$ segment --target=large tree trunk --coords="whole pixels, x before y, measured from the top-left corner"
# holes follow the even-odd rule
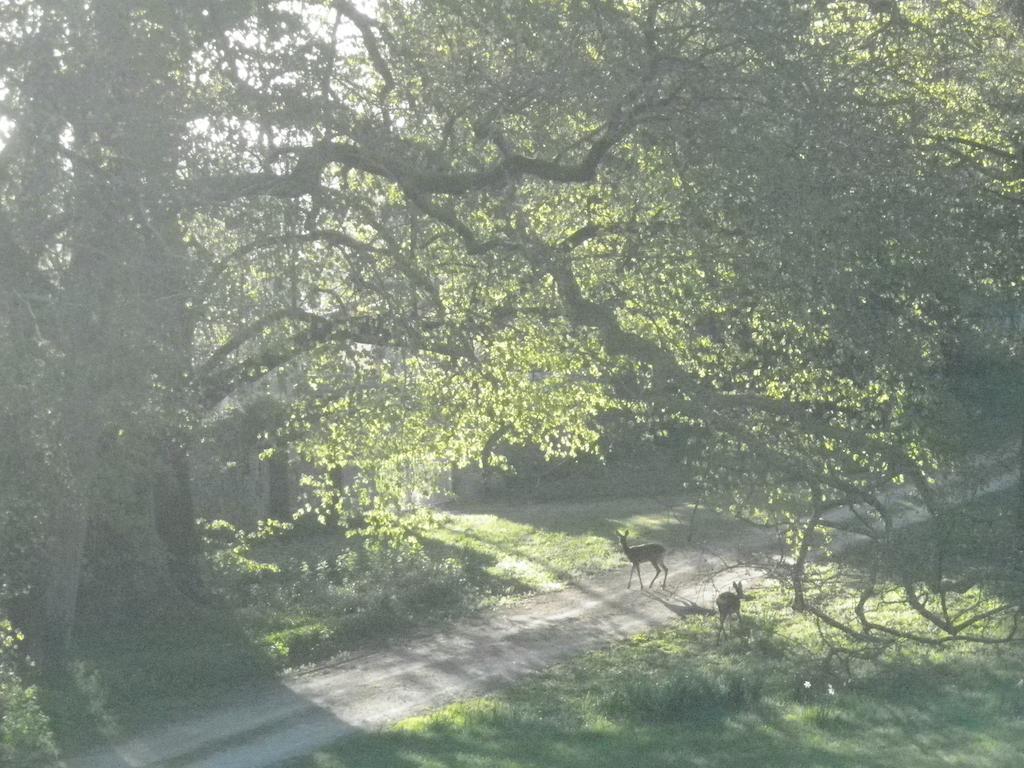
[[[1024,413],[1021,413],[1021,434],[1018,455],[1018,496],[1016,520],[1016,548],[1018,556],[1016,561],[1019,568],[1024,569]]]
[[[58,467],[63,479],[63,497],[51,512],[47,539],[48,567],[42,602],[44,622],[39,640],[44,653],[51,659],[62,657],[70,638],[77,608],[78,594],[92,507],[94,502],[99,468],[105,392],[111,383],[108,360],[108,329],[102,326],[95,308],[111,300],[105,287],[104,276],[110,268],[107,251],[96,247],[92,230],[76,232],[72,237],[73,257],[61,302],[62,347],[65,351],[65,363],[62,371],[63,385],[60,398]]]
[[[193,599],[202,599],[203,593],[200,572],[201,543],[196,520],[196,514],[192,492],[190,466],[186,447],[181,440],[172,439],[165,442],[162,450],[161,465],[153,482],[154,501],[153,506],[154,524],[165,553],[168,574],[173,585],[182,593]]]
[[[33,648],[46,661],[58,661],[63,658],[67,649],[77,611],[78,597],[89,515],[87,502],[82,499],[69,498],[67,505],[53,517],[49,549],[49,577],[44,587],[42,624],[38,627]],[[61,535],[52,535],[61,530]]]
[[[267,463],[268,489],[268,516],[273,519],[286,522],[290,521],[293,513],[292,504],[289,461],[287,447],[279,443]]]
[[[52,508],[44,492],[57,484],[46,458],[49,447],[48,432],[38,422],[45,420],[43,404],[51,392],[45,384],[51,384],[45,374],[46,353],[42,339],[41,306],[48,300],[51,287],[39,272],[38,261],[22,244],[15,233],[15,226],[7,212],[0,206],[0,358],[3,362],[0,375],[0,479],[0,581],[10,587],[0,608],[0,618],[4,612],[35,641],[39,633],[34,630],[46,625],[44,606],[34,601],[34,591],[42,582],[46,564],[39,563],[36,551],[26,551],[25,542],[39,535],[43,512]],[[14,136],[7,147],[18,139]]]

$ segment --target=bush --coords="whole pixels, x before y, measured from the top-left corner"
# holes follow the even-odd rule
[[[264,520],[256,531],[246,531],[222,520],[203,523],[203,538],[213,586],[225,605],[229,605],[254,644],[279,666],[291,666],[324,660],[339,651],[373,643],[429,621],[463,613],[480,599],[469,582],[463,565],[456,558],[432,558],[413,535],[376,537],[353,534],[328,523],[312,529]]]
[[[625,712],[641,721],[713,721],[752,707],[761,702],[764,696],[764,681],[758,673],[741,665],[737,667],[721,666],[686,666],[671,670],[659,669],[622,681],[621,685],[609,693],[605,703],[609,716]]]
[[[56,750],[48,719],[39,707],[35,688],[24,685],[18,673],[16,663],[17,647],[22,638],[5,619],[0,619],[0,768],[39,768],[56,764]]]
[[[294,665],[321,657],[331,650],[331,632],[324,624],[314,623],[267,634],[262,640],[272,657]]]

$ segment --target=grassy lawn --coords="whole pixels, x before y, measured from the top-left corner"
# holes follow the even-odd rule
[[[689,507],[677,501],[645,499],[616,499],[599,501],[508,504],[481,504],[461,506],[459,512],[449,514],[443,525],[427,533],[428,548],[450,547],[454,555],[464,562],[475,562],[480,576],[488,581],[484,602],[558,589],[581,578],[601,571],[625,566],[626,562],[616,537],[616,530],[630,529],[634,541],[656,539],[671,547],[685,547],[705,540],[724,541],[743,530],[744,526],[733,519],[702,510],[694,518]]]
[[[713,620],[697,617],[670,629],[576,659],[495,697],[460,703],[425,718],[411,719],[386,732],[348,739],[332,750],[291,763],[290,768],[590,768],[654,767],[733,768],[932,768],[939,765],[969,768],[1011,768],[1020,765],[1024,746],[1024,656],[1019,649],[949,648],[943,651],[916,651],[873,664],[863,663],[853,676],[822,668],[822,652],[810,622],[787,614],[783,596],[762,594],[745,630],[716,646]]]

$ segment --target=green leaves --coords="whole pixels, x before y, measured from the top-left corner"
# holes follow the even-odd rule
[[[979,318],[978,306],[1019,302],[1019,32],[987,3],[756,3],[380,2],[375,20],[348,4],[146,4],[125,15],[92,5],[24,3],[2,11],[7,96],[16,129],[2,154],[3,244],[16,258],[0,287],[1,322],[36,352],[4,348],[23,371],[38,363],[60,413],[89,416],[74,434],[58,428],[32,440],[90,458],[105,431],[135,430],[134,445],[199,436],[208,410],[273,390],[294,414],[279,438],[294,441],[319,474],[361,472],[347,502],[361,511],[409,509],[453,464],[512,468],[509,449],[530,444],[551,460],[600,452],[620,428],[641,440],[678,438],[693,453],[686,470],[740,495],[757,482],[807,495],[820,483],[840,497],[870,492],[911,467],[932,470],[959,453],[940,433],[981,422],[955,403],[946,375],[958,348],[978,345],[994,360],[1019,354],[1013,335]],[[113,499],[134,498],[133,473],[116,467],[83,480],[122,478]],[[0,380],[9,401],[25,394],[17,376]]]

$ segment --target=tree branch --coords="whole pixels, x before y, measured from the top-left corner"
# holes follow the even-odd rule
[[[391,323],[381,322],[378,318],[352,317],[344,313],[323,315],[296,308],[283,308],[274,311],[237,332],[197,367],[193,382],[208,405],[216,404],[241,383],[259,380],[270,371],[284,366],[325,344],[346,342],[427,352],[451,358],[473,359],[474,355],[471,346],[431,340],[422,335],[421,330],[396,330]],[[226,368],[222,366],[231,356],[268,329],[287,319],[301,323],[306,327],[270,349],[261,351]]]
[[[394,88],[395,82],[389,66],[383,56],[379,42],[373,28],[379,26],[379,22],[361,12],[348,0],[334,0],[333,6],[340,15],[350,20],[358,29],[362,37],[367,53],[374,68],[382,79],[382,96],[384,96]]]

